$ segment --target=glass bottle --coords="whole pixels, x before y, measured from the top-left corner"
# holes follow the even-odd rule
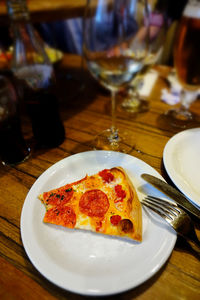
[[[23,91],[24,103],[32,124],[33,133],[37,146],[42,147],[55,147],[61,144],[65,137],[65,132],[59,113],[59,109],[55,89],[55,77],[52,64],[51,64],[45,51],[44,44],[38,34],[35,30],[30,20],[29,12],[27,7],[26,0],[7,0],[7,8],[11,23],[11,27],[14,40],[14,47],[12,63],[12,70],[16,78],[23,87]]]

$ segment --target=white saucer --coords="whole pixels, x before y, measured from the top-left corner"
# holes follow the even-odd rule
[[[171,138],[167,143],[164,149],[163,156],[163,160],[165,168],[168,174],[171,179],[181,192],[185,194],[186,197],[197,206],[200,207],[200,128],[195,128],[182,131]]]
[[[141,178],[141,173],[149,173],[162,179],[159,173],[146,163],[132,156],[117,152],[107,151],[89,151],[67,157],[52,166],[43,173],[36,181],[30,190],[25,200],[21,216],[21,234],[24,247],[28,256],[33,264],[41,274],[53,283],[64,289],[81,294],[87,295],[98,296],[109,295],[119,293],[135,287],[142,283],[154,275],[164,264],[170,255],[174,247],[176,240],[176,234],[166,222],[157,215],[147,209],[143,209],[143,240],[141,244],[133,241],[125,241],[120,239],[79,230],[65,228],[63,227],[44,223],[43,219],[45,212],[44,206],[38,198],[38,195],[45,191],[58,187],[70,182],[83,178],[86,174],[91,175],[103,169],[121,165],[126,171],[137,188],[139,198],[141,199],[147,194],[161,197],[164,195]]]

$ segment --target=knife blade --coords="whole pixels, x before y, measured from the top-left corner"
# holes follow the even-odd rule
[[[141,177],[146,181],[158,189],[171,198],[179,205],[183,208],[185,209],[195,216],[200,219],[200,210],[195,206],[180,192],[167,183],[160,179],[156,177],[149,174],[142,174]]]

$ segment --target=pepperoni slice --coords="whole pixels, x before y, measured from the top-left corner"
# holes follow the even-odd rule
[[[67,206],[59,206],[51,208],[47,211],[44,218],[44,222],[52,223],[57,225],[61,225],[70,228],[74,228],[76,223],[76,215],[74,211],[71,207]]]
[[[65,203],[69,202],[72,197],[73,193],[73,189],[70,187],[66,187],[62,189],[56,191],[56,190],[52,192],[44,193],[44,197],[46,205],[47,204],[49,204],[57,206],[67,204]]]
[[[107,211],[109,207],[109,202],[106,194],[100,190],[96,189],[92,190],[90,190],[85,192],[81,197],[80,201],[79,202],[79,208],[81,212],[91,217],[100,217],[100,218],[104,217],[104,216]]]
[[[114,178],[113,174],[106,169],[105,169],[101,171],[100,170],[99,174],[106,183],[108,183],[114,180]]]

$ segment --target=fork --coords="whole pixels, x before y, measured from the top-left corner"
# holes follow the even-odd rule
[[[153,196],[148,195],[140,202],[144,205],[148,207],[158,214],[168,222],[178,234],[188,241],[192,247],[194,249],[199,252],[200,248],[200,242],[196,234],[194,227],[194,225],[189,215],[175,203],[170,202]]]

